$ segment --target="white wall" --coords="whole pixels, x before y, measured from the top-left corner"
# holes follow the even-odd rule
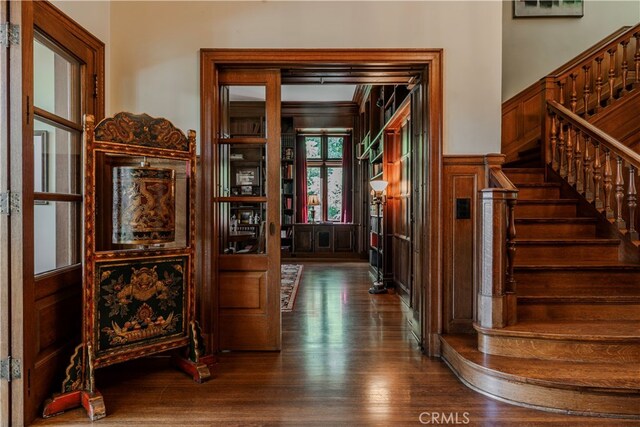
[[[501,10],[499,2],[281,2],[111,2],[111,76],[109,88],[112,98],[110,113],[120,110],[148,113],[170,119],[179,127],[200,130],[199,99],[199,48],[380,48],[445,48],[445,151],[449,153],[479,153],[500,151]]]
[[[110,86],[111,74],[110,69],[111,47],[110,32],[111,34],[111,5],[109,1],[90,0],[80,1],[54,0],[49,0],[58,8],[105,44],[105,56],[106,60],[105,69],[105,104],[107,115],[111,110],[111,101]]]
[[[513,4],[509,1],[503,2],[503,18],[502,29],[503,33],[502,82],[502,99],[506,100],[582,52],[608,35],[625,25],[636,25],[640,19],[640,0],[604,1],[586,0],[584,6],[584,16],[580,18],[548,18],[512,19]]]

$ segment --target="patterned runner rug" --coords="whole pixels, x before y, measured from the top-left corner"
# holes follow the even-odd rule
[[[300,281],[303,266],[301,265],[281,264],[281,312],[291,312],[293,309]]]

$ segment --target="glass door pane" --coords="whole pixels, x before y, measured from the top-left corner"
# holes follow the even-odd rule
[[[34,60],[34,106],[67,120],[79,124],[81,120],[79,96],[80,92],[80,64],[77,60],[40,34],[36,33],[33,50]]]
[[[220,88],[221,112],[221,137],[226,139],[245,138],[266,138],[266,87],[262,85],[224,85]]]

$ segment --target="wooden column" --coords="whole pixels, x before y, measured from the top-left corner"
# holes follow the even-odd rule
[[[481,257],[479,279],[478,306],[478,323],[481,327],[490,328],[500,328],[517,323],[515,284],[513,277],[512,262],[515,248],[512,244],[515,237],[515,231],[512,221],[512,208],[517,198],[517,192],[503,189],[489,188],[480,191],[480,232],[483,238],[479,239],[479,253]]]

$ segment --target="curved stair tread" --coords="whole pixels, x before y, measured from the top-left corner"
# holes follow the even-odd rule
[[[519,295],[517,297],[519,301],[521,300],[528,302],[532,302],[551,303],[555,301],[561,302],[586,303],[625,303],[640,304],[640,295],[610,295],[606,294],[596,295]]]
[[[513,241],[518,245],[546,245],[550,244],[557,245],[591,245],[595,244],[610,245],[617,245],[620,243],[620,239],[598,238],[538,238],[529,238],[519,239],[517,238]]]
[[[516,257],[516,265],[513,267],[517,270],[590,270],[594,271],[599,270],[612,270],[619,271],[640,272],[640,264],[629,263],[620,261],[582,261],[577,262],[571,259],[564,260],[559,258],[552,263],[541,263],[519,264]],[[640,279],[638,283],[640,287]]]
[[[477,348],[476,335],[443,335],[444,340],[469,363],[473,364],[476,369],[480,369],[493,376],[516,382],[539,385],[545,387],[565,389],[571,389],[579,391],[594,391],[612,394],[631,394],[640,396],[640,370],[636,365],[630,366],[626,364],[527,359],[511,357],[490,355],[480,352]]]
[[[572,224],[576,223],[583,224],[596,224],[598,219],[591,217],[541,217],[537,218],[531,217],[525,218],[515,218],[516,224]]]
[[[495,329],[482,327],[474,325],[475,329],[487,335],[495,335],[550,339],[555,340],[600,341],[627,341],[640,342],[640,322],[636,321],[558,321],[552,322],[530,321],[522,321],[514,325]]]
[[[556,205],[571,205],[579,203],[578,199],[522,199],[518,198],[516,205],[528,204],[533,205],[549,205],[547,204]]]

